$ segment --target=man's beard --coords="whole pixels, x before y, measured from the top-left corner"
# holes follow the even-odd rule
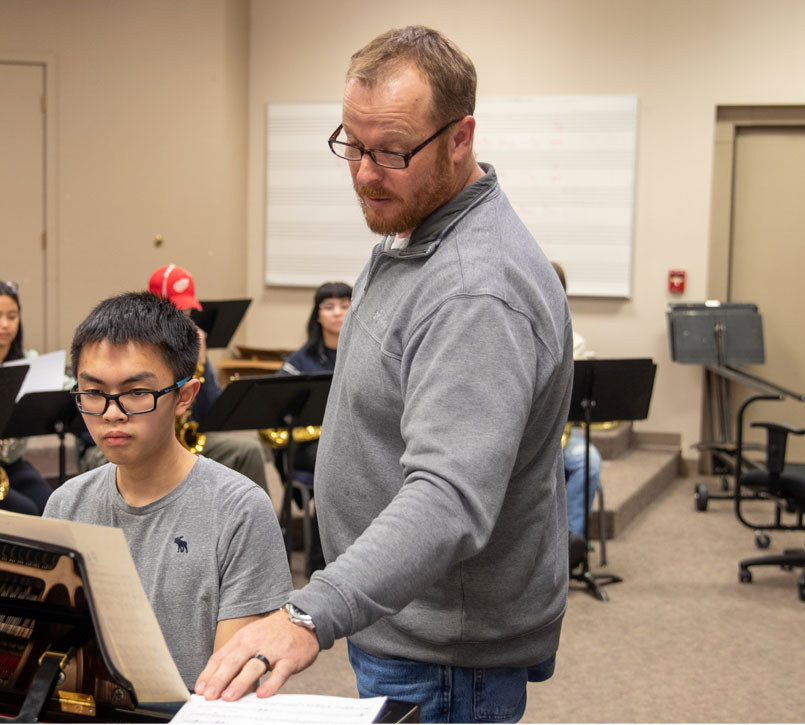
[[[431,213],[448,200],[453,184],[450,160],[446,144],[440,143],[435,166],[421,187],[415,190],[410,200],[392,217],[383,216],[367,205],[364,201],[363,196],[388,198],[395,202],[400,202],[400,197],[391,193],[380,186],[354,185],[367,225],[373,233],[384,235],[391,235],[413,230]]]

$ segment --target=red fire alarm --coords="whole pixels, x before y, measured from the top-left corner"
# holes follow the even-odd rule
[[[668,278],[668,288],[669,292],[677,294],[685,293],[685,282],[686,272],[682,270],[670,270]]]

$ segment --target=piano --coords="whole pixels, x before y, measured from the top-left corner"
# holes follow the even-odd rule
[[[181,702],[164,710],[141,706],[131,683],[114,668],[103,641],[97,635],[99,629],[96,615],[87,595],[88,581],[82,557],[78,552],[50,544],[17,538],[0,532],[0,722],[168,722]]]

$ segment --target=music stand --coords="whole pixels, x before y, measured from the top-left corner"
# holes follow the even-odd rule
[[[199,425],[199,432],[272,428],[288,429],[288,438],[280,523],[289,557],[291,550],[291,505],[296,445],[292,433],[294,427],[318,426],[322,423],[333,374],[324,374],[289,376],[250,376],[233,380],[224,390]]]
[[[27,393],[16,404],[4,429],[0,434],[0,438],[21,437],[55,434],[59,437],[59,485],[66,480],[66,464],[65,433],[70,432],[77,435],[86,429],[84,423],[68,391],[57,390]]]
[[[735,366],[745,364],[764,364],[765,358],[762,318],[754,303],[723,303],[716,300],[703,303],[670,304],[667,311],[669,340],[672,361],[684,364],[702,364],[705,368],[705,376],[709,440],[696,443],[696,449],[710,454],[710,471],[721,474],[721,494],[709,493],[707,484],[697,483],[694,490],[694,499],[697,510],[705,511],[709,499],[734,499],[726,474],[736,470],[736,450],[733,433],[730,379],[752,385]],[[745,458],[744,462],[752,466],[751,460]]]
[[[251,299],[237,299],[235,300],[201,301],[202,310],[191,309],[190,316],[197,325],[207,333],[206,348],[223,348],[227,347],[251,303]]]
[[[11,417],[14,408],[16,397],[22,385],[29,368],[29,365],[17,365],[8,367],[0,366],[0,430],[3,430]]]
[[[656,369],[652,360],[647,358],[615,360],[589,360],[575,361],[573,385],[568,419],[572,421],[583,421],[585,425],[584,530],[585,552],[579,573],[570,572],[570,577],[585,584],[588,592],[600,601],[608,601],[608,596],[600,587],[607,584],[621,582],[621,578],[613,574],[593,574],[589,567],[589,520],[590,486],[589,471],[590,423],[617,420],[639,420],[647,418]]]

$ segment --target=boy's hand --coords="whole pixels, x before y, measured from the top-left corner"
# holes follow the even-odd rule
[[[209,700],[220,698],[230,701],[238,699],[249,690],[250,686],[266,673],[265,663],[253,656],[259,653],[271,662],[270,676],[257,690],[258,697],[267,697],[276,693],[292,674],[304,670],[313,663],[319,651],[319,645],[315,632],[291,623],[284,611],[280,610],[241,629],[219,650],[213,654],[196,682],[195,692]]]

